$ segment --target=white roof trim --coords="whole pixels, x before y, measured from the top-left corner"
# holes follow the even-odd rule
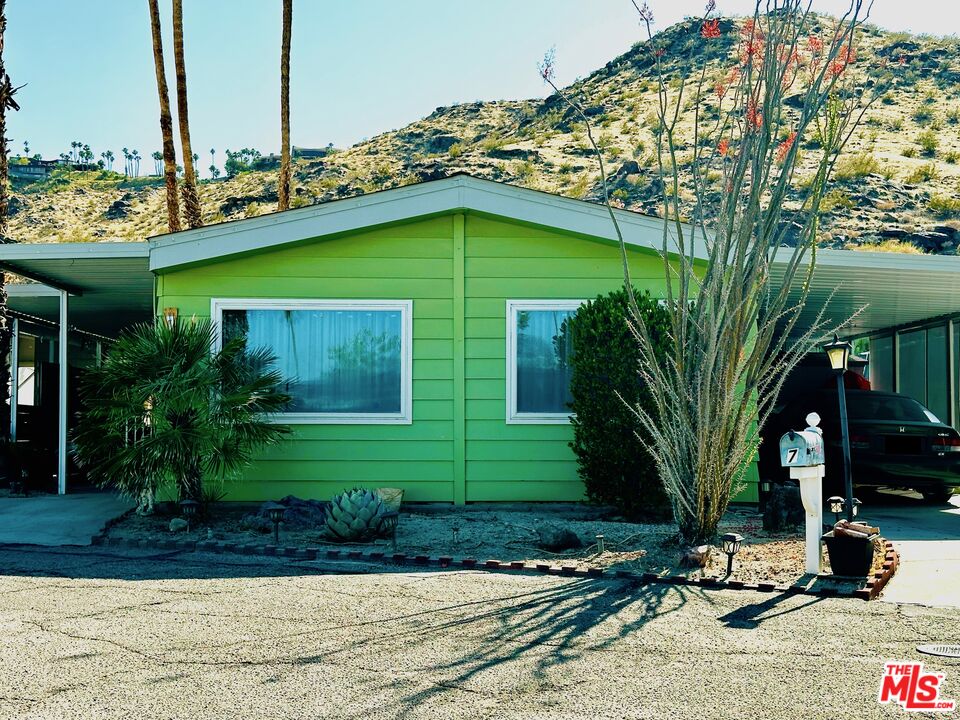
[[[463,175],[412,185],[313,206],[156,237],[150,240],[150,269],[155,271],[233,255],[278,247],[316,237],[326,236],[426,216],[458,211],[474,211],[609,240],[617,239],[607,210],[604,206]],[[663,220],[617,209],[616,214],[628,244],[657,250],[662,246]],[[706,257],[701,245],[695,249],[695,257]]]

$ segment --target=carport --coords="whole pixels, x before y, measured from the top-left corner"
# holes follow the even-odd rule
[[[20,359],[22,355],[21,341],[40,336],[48,337],[45,347],[57,368],[57,487],[60,494],[67,493],[67,438],[69,430],[68,408],[71,341],[80,338],[86,346],[92,346],[97,359],[104,343],[109,343],[125,326],[148,319],[152,316],[154,278],[148,267],[149,250],[147,243],[89,243],[15,244],[3,245],[0,254],[0,267],[23,278],[26,282],[7,284],[8,308],[12,320],[11,377],[15,379],[11,384],[10,436],[17,438],[17,409],[20,403]]]
[[[867,338],[869,342],[868,374],[874,389],[906,393],[924,404],[943,420],[960,429],[960,274],[960,257],[832,250],[818,250],[816,260],[816,270],[810,285],[810,298],[801,320],[803,326],[813,322],[818,308],[827,305],[826,318],[835,325],[855,315],[840,333],[848,339]],[[782,265],[774,265],[772,275],[782,279]],[[796,286],[791,293],[795,300],[800,293]]]

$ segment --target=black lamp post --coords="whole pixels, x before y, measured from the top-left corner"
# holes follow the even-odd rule
[[[852,347],[848,342],[840,340],[835,333],[833,340],[823,345],[823,349],[829,360],[831,367],[836,373],[839,402],[841,438],[842,443],[844,472],[845,506],[847,520],[852,521],[854,517],[854,507],[852,491],[852,481],[847,411],[845,394],[844,375],[847,369],[849,357]]]
[[[733,557],[740,549],[742,544],[743,538],[740,534],[734,533],[726,533],[721,538],[722,550],[728,557],[726,577],[731,577],[733,566]]]
[[[283,519],[287,508],[281,504],[275,503],[267,507],[267,513],[269,520],[273,523],[274,529],[274,544],[279,546],[279,524]]]
[[[199,505],[197,501],[190,499],[185,499],[179,502],[181,509],[181,511],[187,523],[187,532],[189,533],[192,520],[198,511]]]

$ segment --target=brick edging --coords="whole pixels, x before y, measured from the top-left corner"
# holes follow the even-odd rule
[[[886,585],[893,576],[898,568],[899,564],[899,554],[894,547],[893,543],[889,541],[884,541],[885,551],[884,560],[880,571],[872,574],[868,579],[866,585],[863,589],[856,591],[856,596],[866,600],[871,600],[877,598]]]
[[[899,557],[891,542],[885,541],[886,552],[882,572],[874,574],[862,589],[852,590],[829,587],[809,588],[802,585],[780,585],[766,582],[754,583],[710,577],[694,578],[681,575],[659,575],[647,572],[639,573],[622,570],[594,568],[579,568],[575,566],[517,561],[506,562],[492,559],[483,561],[472,558],[437,557],[378,551],[341,550],[306,547],[246,544],[208,540],[199,541],[168,539],[153,541],[130,538],[111,539],[104,532],[92,537],[91,544],[96,546],[113,545],[139,549],[212,552],[289,558],[297,560],[346,560],[387,565],[479,570],[495,572],[509,571],[574,577],[608,579],[625,579],[644,584],[684,585],[719,590],[742,590],[769,593],[799,594],[868,599],[875,599],[895,572],[899,562]]]

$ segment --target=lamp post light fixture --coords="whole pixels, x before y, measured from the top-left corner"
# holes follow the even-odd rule
[[[823,345],[823,349],[836,375],[839,403],[841,436],[843,456],[843,470],[847,520],[852,521],[855,514],[853,500],[849,432],[845,392],[844,375],[846,371],[852,346],[848,342],[840,340],[835,333],[833,340]]]
[[[852,514],[854,518],[858,515],[859,507],[863,504],[859,499],[854,497],[852,500]]]
[[[733,565],[733,557],[740,550],[743,540],[742,535],[735,533],[726,533],[721,538],[722,551],[728,556],[727,566],[727,570],[725,578],[729,578],[732,573]]]
[[[183,500],[179,503],[183,516],[187,523],[187,532],[190,533],[191,522],[197,513],[199,508],[199,504],[197,501],[188,498]]]
[[[391,537],[392,550],[396,553],[396,533],[399,517],[399,512],[392,510],[382,514],[382,525],[387,534]]]
[[[279,526],[284,517],[287,508],[283,505],[278,503],[275,503],[267,507],[267,511],[268,519],[273,523],[274,529],[274,545],[279,545]]]

